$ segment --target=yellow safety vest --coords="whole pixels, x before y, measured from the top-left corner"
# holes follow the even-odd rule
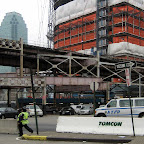
[[[22,113],[21,112],[18,116],[17,121],[19,121],[19,117],[20,117]]]
[[[18,117],[17,121],[19,121],[19,117],[23,114],[24,114],[23,119],[22,121],[21,121],[23,125],[28,124],[29,123],[28,118],[28,113],[26,112],[21,112],[18,116]]]

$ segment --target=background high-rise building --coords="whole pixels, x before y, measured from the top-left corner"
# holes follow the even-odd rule
[[[21,37],[22,38],[24,43],[27,44],[28,40],[28,30],[24,20],[23,21],[23,17],[19,13],[15,12],[9,12],[8,14],[7,12],[1,24],[0,29],[0,38],[14,40],[19,41]],[[7,73],[16,72],[16,68],[15,67],[7,66],[0,66],[0,73]],[[0,100],[7,100],[7,91],[6,89],[2,89],[0,92],[1,96],[0,94]],[[10,98],[15,100],[15,96],[16,94],[14,90],[11,92],[13,93]]]
[[[24,43],[27,43],[28,39],[28,30],[24,20],[23,19],[21,15],[21,14],[14,12],[8,12],[10,13],[6,13],[6,15],[3,20],[0,27],[0,38],[8,39],[12,40],[16,40],[19,41],[21,37],[22,38]],[[15,72],[16,72],[16,69],[14,67],[6,66],[0,66],[0,73]]]
[[[0,38],[8,39],[13,40],[20,40],[20,38],[22,38],[24,43],[27,43],[28,39],[28,30],[24,20],[23,21],[23,16],[22,18],[21,14],[14,12],[11,12],[7,13],[2,22],[0,28]]]

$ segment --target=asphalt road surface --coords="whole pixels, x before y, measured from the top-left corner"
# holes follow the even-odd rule
[[[0,135],[0,144],[111,144],[109,143],[102,143],[88,142],[82,141],[84,142],[75,142],[61,141],[46,141],[32,140],[19,140],[17,136],[15,135],[1,134]]]
[[[56,131],[56,127],[58,116],[59,115],[47,115],[43,117],[37,117],[38,125],[38,130],[39,132],[52,131]],[[35,117],[30,117],[29,120],[29,125],[36,133],[36,122]]]
[[[60,141],[47,141],[31,140],[20,140],[18,137],[18,135],[4,134],[0,134],[0,144],[107,144],[109,143],[104,143],[88,142],[85,141],[81,142],[76,142]],[[49,115],[42,117],[38,117],[38,126],[39,132],[54,131],[56,131],[56,127],[57,121],[59,115]],[[29,125],[34,131],[35,134],[36,132],[36,126],[35,117],[31,117],[30,119],[29,117],[29,123],[30,121]],[[27,133],[24,129],[24,133],[26,133],[27,135],[28,131]]]

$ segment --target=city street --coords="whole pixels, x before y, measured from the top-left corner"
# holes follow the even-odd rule
[[[1,134],[0,135],[0,144],[104,144],[102,143],[88,142],[82,141],[84,142],[72,142],[64,141],[66,142],[62,141],[42,141],[36,140],[38,141],[34,140],[18,140],[17,136],[15,135]],[[108,143],[103,143],[106,144]]]
[[[56,127],[57,121],[59,115],[47,115],[43,117],[37,117],[38,122],[38,126],[39,132],[52,131],[56,131]],[[29,120],[29,125],[36,133],[36,128],[35,117],[30,117]],[[73,116],[82,117],[93,117],[93,115],[75,115]]]
[[[37,117],[38,123],[38,128],[39,132],[52,131],[56,131],[56,127],[58,115],[48,115],[41,117]],[[36,126],[35,117],[30,117],[29,120],[29,125],[36,133]]]
[[[102,144],[104,143],[88,142],[85,141],[81,142],[76,142],[60,141],[47,141],[31,140],[20,140],[18,137],[18,135],[6,134],[0,134],[0,144],[6,144],[4,143],[9,144],[48,144],[46,143],[55,144],[85,144],[83,143],[88,144]],[[38,117],[38,121],[39,133],[49,131],[55,132],[56,130],[57,119],[59,115],[49,115],[42,117]],[[30,117],[29,119],[30,123],[29,125],[34,131],[34,135],[36,135],[36,134],[35,117]],[[28,134],[30,133],[25,130],[24,129],[24,134]]]

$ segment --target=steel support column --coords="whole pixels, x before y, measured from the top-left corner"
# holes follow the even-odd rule
[[[37,75],[39,75],[39,55],[37,53]]]
[[[20,53],[20,77],[23,77],[23,41],[24,40],[20,39],[21,48]]]
[[[11,107],[11,89],[8,89],[7,94],[7,106],[10,107]]]

